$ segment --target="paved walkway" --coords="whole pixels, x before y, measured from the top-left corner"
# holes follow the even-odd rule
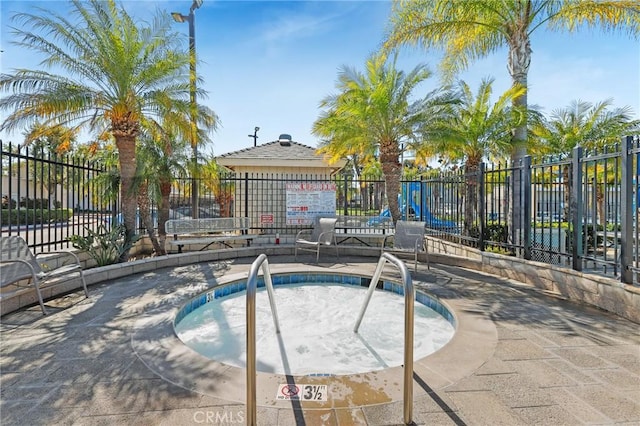
[[[419,425],[525,425],[640,424],[640,326],[595,309],[552,298],[513,282],[462,269],[433,265],[430,271],[422,264],[417,274],[412,272],[416,287],[430,290],[450,305],[466,327],[455,343],[426,359],[416,361],[414,388],[413,420]],[[222,384],[203,376],[197,368],[182,365],[179,378],[171,367],[180,361],[160,349],[155,354],[141,349],[145,327],[160,325],[163,316],[189,297],[203,291],[208,285],[229,276],[246,274],[253,258],[234,261],[192,265],[154,271],[90,287],[91,298],[85,299],[78,292],[46,303],[52,313],[44,318],[38,306],[3,316],[0,325],[0,425],[120,425],[244,424],[244,403],[223,398]],[[328,406],[312,410],[300,403],[282,406],[265,400],[258,406],[258,423],[265,425],[386,425],[403,423],[402,399],[392,398],[390,402],[370,404],[360,402],[348,407]],[[335,271],[371,273],[373,259],[351,258],[321,265]],[[302,271],[316,268],[308,263],[292,263],[291,256],[270,257],[272,268]],[[366,395],[358,395],[360,401],[367,400]],[[479,323],[481,334],[473,331]]]

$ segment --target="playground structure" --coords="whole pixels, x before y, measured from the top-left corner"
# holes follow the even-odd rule
[[[402,220],[417,220],[426,222],[426,228],[454,230],[458,229],[458,224],[454,221],[442,219],[434,216],[427,205],[427,198],[430,193],[425,183],[417,182],[403,182],[401,185],[401,192],[398,197],[398,201]],[[385,217],[392,217],[388,207],[381,212],[380,216]]]

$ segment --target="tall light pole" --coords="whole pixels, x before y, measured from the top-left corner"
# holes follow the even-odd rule
[[[172,12],[171,15],[175,21],[181,23],[188,22],[189,26],[189,42],[190,64],[190,119],[191,123],[190,136],[190,142],[192,150],[192,159],[193,167],[191,183],[192,197],[192,218],[199,218],[199,205],[197,173],[198,163],[197,140],[197,112],[196,89],[196,62],[195,39],[195,10],[202,6],[203,0],[193,0],[190,10],[188,15],[183,15],[177,12]]]
[[[256,126],[254,129],[254,134],[252,135],[250,134],[247,136],[254,139],[254,147],[258,146],[257,145],[257,137],[258,139],[257,133],[260,129],[261,128]]]

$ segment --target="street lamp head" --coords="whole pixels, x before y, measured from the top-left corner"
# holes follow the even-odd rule
[[[202,3],[203,5],[203,0],[194,0],[190,9],[190,12],[193,13],[193,11],[201,7]]]
[[[188,17],[183,15],[180,13],[176,12],[172,12],[171,14],[175,22],[182,23],[187,21],[188,19]]]
[[[260,129],[257,125],[254,129],[254,133],[253,135],[249,134],[248,136],[254,139],[254,147],[257,146],[257,140],[258,138],[257,133]]]

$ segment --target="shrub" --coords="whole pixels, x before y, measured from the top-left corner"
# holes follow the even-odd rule
[[[73,214],[72,209],[52,209],[54,210],[26,209],[4,209],[0,210],[0,219],[1,225],[25,225],[42,224],[68,221]]]
[[[17,207],[17,203],[14,199],[10,199],[7,195],[3,195],[5,196],[2,196],[2,209],[10,209],[8,208],[14,209]]]
[[[137,236],[127,239],[125,225],[116,225],[108,229],[103,225],[99,225],[97,232],[85,227],[87,234],[86,236],[76,235],[71,236],[69,239],[74,247],[86,251],[91,258],[95,260],[98,266],[103,266],[118,263],[121,256],[131,248],[138,238]]]
[[[494,253],[506,256],[515,256],[515,253],[511,250],[500,247],[491,246],[487,246],[485,249],[486,252]]]
[[[34,199],[22,197],[19,204],[19,207],[38,210],[49,209],[49,200],[42,198],[38,199],[34,198]]]
[[[581,234],[580,238],[583,243],[583,249],[591,251],[596,247],[602,245],[604,239],[602,235],[597,235],[598,232],[602,232],[604,229],[603,225],[582,224],[581,229]],[[573,231],[570,225],[566,230],[566,244],[568,252],[571,252],[573,244],[573,240],[572,233]]]
[[[506,243],[508,238],[508,227],[506,224],[502,224],[496,221],[488,221],[485,226],[483,236],[485,241],[492,241],[502,243]],[[469,229],[469,236],[473,238],[479,239],[480,235],[479,226],[475,225]]]

